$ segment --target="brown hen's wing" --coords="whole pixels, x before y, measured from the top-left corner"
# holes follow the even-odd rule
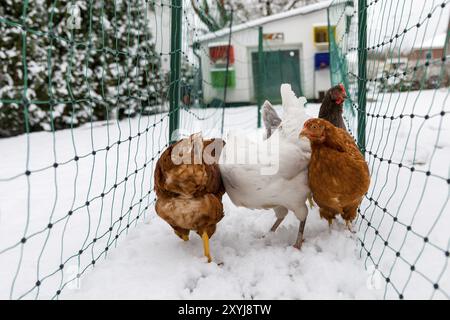
[[[225,143],[222,139],[212,139],[204,141],[204,161],[208,164],[205,164],[208,178],[208,181],[205,188],[206,192],[215,194],[221,198],[225,191],[220,171],[218,164],[219,159]],[[210,162],[213,161],[213,163]]]
[[[339,141],[339,145],[342,146],[341,151],[349,152],[351,154],[357,159],[364,160],[364,159],[355,141],[351,135],[345,130],[340,128],[335,128],[333,135],[335,136],[335,139]]]
[[[162,154],[158,160],[155,167],[154,180],[154,189],[156,193],[157,197],[168,197],[175,196],[176,194],[167,190],[165,186],[165,182],[166,178],[164,172],[167,172],[173,165],[170,155],[173,148],[173,145],[167,148]]]
[[[313,150],[309,170],[309,177],[310,187],[313,193],[315,201],[322,207],[327,207],[333,209],[337,212],[341,212],[347,206],[356,202],[359,203],[368,189],[370,181],[368,166],[363,156],[357,147],[353,139],[345,130],[333,127],[327,131],[327,139],[324,144],[313,146]]]
[[[209,193],[215,194],[221,198],[222,196],[225,192],[225,190],[220,172],[220,170],[217,164],[212,165],[206,166],[206,169],[208,180],[205,186],[204,190],[199,190],[200,193],[204,192]]]
[[[343,210],[351,204],[355,202],[359,203],[366,192],[368,188],[368,174],[366,162],[355,160],[351,154],[323,148],[319,154],[320,160],[316,161],[312,158],[309,171],[309,184],[315,201],[320,207],[335,213],[343,213]]]
[[[370,176],[368,166],[363,154],[361,152],[352,136],[346,131],[342,129],[338,129],[338,133],[341,139],[345,142],[346,147],[346,151],[350,157],[346,160],[349,162],[353,162],[356,170],[360,172],[361,184],[368,187],[368,182],[370,182]]]

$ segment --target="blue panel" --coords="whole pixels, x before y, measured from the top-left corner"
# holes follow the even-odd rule
[[[322,52],[320,53],[316,53],[315,56],[315,70],[319,70],[321,69],[328,68],[329,66],[330,57],[329,56],[329,52]]]

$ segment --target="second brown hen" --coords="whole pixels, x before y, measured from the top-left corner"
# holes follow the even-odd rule
[[[344,129],[338,128],[326,120],[320,119],[311,119],[306,121],[300,135],[306,137],[310,140],[312,150],[308,176],[310,188],[313,194],[313,198],[320,208],[320,215],[328,221],[330,225],[335,217],[340,214],[351,231],[351,222],[357,217],[357,209],[369,187],[370,181],[370,177],[367,163],[352,138]]]

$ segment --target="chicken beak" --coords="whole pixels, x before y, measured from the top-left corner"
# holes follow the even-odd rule
[[[302,137],[308,137],[308,130],[305,128],[303,128],[300,133],[299,137],[301,138]]]

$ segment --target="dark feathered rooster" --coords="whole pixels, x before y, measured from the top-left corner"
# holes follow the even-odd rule
[[[345,88],[342,83],[329,89],[325,95],[324,99],[320,108],[319,114],[318,118],[324,119],[330,122],[337,127],[346,130],[342,115],[343,111],[343,106],[344,102],[347,97]]]
[[[216,230],[216,224],[224,217],[222,201],[222,197],[225,191],[217,163],[223,144],[222,139],[203,140],[201,134],[196,134],[181,140],[167,148],[161,156],[156,165],[154,182],[157,197],[156,208],[156,213],[173,228],[176,235],[187,242],[191,230],[196,231],[202,238],[204,246],[204,253],[210,263],[211,259],[209,247],[209,240]]]

